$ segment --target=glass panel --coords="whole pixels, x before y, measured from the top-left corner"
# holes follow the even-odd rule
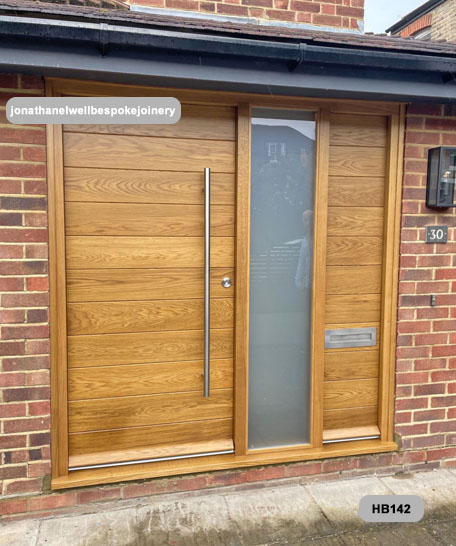
[[[310,345],[311,318],[315,152],[315,113],[286,110],[253,109],[252,114],[250,288],[249,351],[249,449],[304,444],[309,442],[310,417]]]

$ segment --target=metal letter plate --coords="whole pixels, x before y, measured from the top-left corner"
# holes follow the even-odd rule
[[[367,327],[369,328],[347,329],[343,329],[325,330],[325,348],[328,349],[376,346],[377,340],[377,328],[373,327]]]

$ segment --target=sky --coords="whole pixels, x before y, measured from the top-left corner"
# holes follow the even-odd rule
[[[383,33],[387,28],[418,7],[426,2],[426,0],[365,0],[365,32]]]

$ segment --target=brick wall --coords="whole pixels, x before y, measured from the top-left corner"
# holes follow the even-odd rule
[[[433,15],[433,21],[431,33],[431,39],[435,40],[439,40],[443,39],[448,41],[455,42],[456,40],[456,0],[448,0],[436,8]]]
[[[7,124],[5,117],[5,102],[10,96],[44,94],[40,78],[3,75],[0,79],[0,204],[0,276],[1,325],[0,348],[0,435],[1,465],[0,516],[7,518],[44,515],[57,511],[71,511],[75,505],[187,490],[246,484],[276,479],[332,480],[370,474],[388,474],[456,465],[456,213],[452,211],[436,212],[425,208],[426,156],[428,148],[442,144],[456,145],[456,107],[422,104],[410,106],[407,118],[402,229],[397,363],[396,436],[401,447],[399,452],[291,464],[152,480],[141,483],[117,484],[51,493],[49,487],[50,460],[49,445],[49,369],[46,189],[45,176],[45,133],[43,127],[20,127]],[[446,224],[450,226],[450,242],[446,245],[424,245],[424,226],[428,224]],[[430,294],[437,294],[437,306],[429,307]]]
[[[399,33],[401,37],[408,37],[432,25],[433,13],[429,13],[424,15],[418,19],[414,21],[403,29]]]
[[[1,455],[0,478],[2,496],[8,496],[41,491],[43,476],[50,472],[49,433],[49,346],[47,256],[46,165],[45,128],[38,126],[22,127],[8,124],[5,115],[5,102],[13,96],[43,95],[42,78],[0,74],[0,298],[0,367],[0,447]]]
[[[126,0],[132,5],[179,10],[183,10],[216,15],[248,17],[266,20],[308,24],[324,27],[331,27],[335,29],[350,29],[357,32],[361,29],[364,16],[364,0]]]
[[[428,460],[437,460],[442,457],[453,459],[452,464],[456,464],[456,240],[455,236],[456,218],[455,209],[439,212],[425,207],[425,193],[428,149],[441,145],[456,145],[456,107],[449,105],[412,105],[408,111],[406,136],[401,253],[401,260],[397,363],[396,431],[403,450],[434,448],[428,455]],[[449,225],[449,244],[433,245],[425,244],[425,225]],[[434,308],[430,306],[430,294],[437,295],[437,304]]]

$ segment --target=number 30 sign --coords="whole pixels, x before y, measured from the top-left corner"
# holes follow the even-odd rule
[[[426,226],[426,240],[425,242],[430,244],[437,243],[447,243],[448,237],[448,226]]]

